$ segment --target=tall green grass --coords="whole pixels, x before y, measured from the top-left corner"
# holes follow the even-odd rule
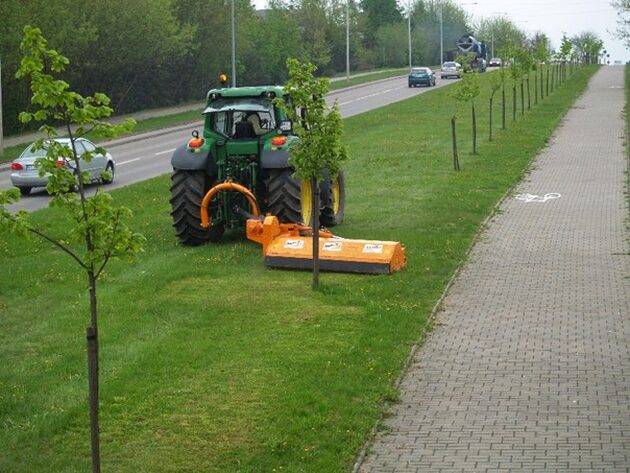
[[[392,386],[449,278],[462,262],[480,226],[498,200],[518,181],[596,69],[583,67],[568,82],[490,143],[480,138],[479,155],[470,156],[469,107],[458,108],[462,172],[453,172],[450,154],[450,117],[455,107],[446,87],[345,121],[350,158],[346,171],[347,187],[346,222],[335,230],[340,236],[401,240],[407,249],[408,267],[390,277],[323,273],[321,291],[310,290],[310,273],[265,269],[259,246],[246,240],[242,232],[229,233],[221,243],[198,248],[176,246],[169,216],[169,180],[167,175],[113,192],[116,201],[134,209],[134,227],[148,238],[146,252],[132,262],[113,262],[100,285],[102,452],[104,472],[341,472],[350,470],[357,453],[387,403],[398,395]],[[88,318],[86,283],[70,260],[44,243],[2,236],[0,249],[0,472],[83,472],[89,470],[89,440],[84,333]],[[64,218],[53,209],[36,212],[32,219],[52,233],[66,235]],[[481,76],[485,87],[477,105],[481,111],[488,97],[487,76]],[[486,112],[479,117],[480,130],[488,126]]]

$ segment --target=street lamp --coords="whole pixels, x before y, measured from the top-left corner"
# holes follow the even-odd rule
[[[443,52],[443,5],[444,4],[440,3],[439,17],[440,23],[440,66],[444,63]]]
[[[0,59],[0,155],[2,155],[4,151],[3,138],[3,123],[2,119],[3,115],[2,108],[2,78],[1,71],[2,67],[1,62],[1,57]]]
[[[232,82],[232,88],[236,87],[236,35],[235,12],[235,0],[231,0],[231,48]]]
[[[349,8],[349,4],[350,0],[347,0],[346,5],[346,79],[349,80],[350,76],[350,35]]]
[[[411,12],[412,14],[411,5],[411,0],[409,0],[408,7],[408,45],[409,63],[409,67],[411,70],[412,64],[412,56],[411,43],[412,45],[411,38]]]

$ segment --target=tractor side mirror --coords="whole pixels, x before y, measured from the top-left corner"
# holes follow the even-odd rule
[[[283,120],[279,122],[278,130],[284,133],[288,133],[292,132],[293,129],[291,120]]]

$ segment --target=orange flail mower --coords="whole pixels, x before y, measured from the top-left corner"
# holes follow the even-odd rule
[[[293,223],[282,223],[273,215],[264,216],[260,215],[259,207],[254,196],[246,187],[230,182],[224,182],[212,188],[206,193],[201,206],[201,226],[208,229],[211,224],[208,209],[211,200],[219,191],[234,191],[243,193],[251,207],[251,214],[237,207],[233,210],[246,218],[246,237],[262,245],[265,266],[289,269],[312,269],[313,259],[313,228],[304,225]],[[320,269],[326,271],[365,273],[376,274],[388,274],[402,269],[406,264],[404,249],[399,242],[370,240],[346,239],[338,237],[327,231],[319,230],[319,261]]]

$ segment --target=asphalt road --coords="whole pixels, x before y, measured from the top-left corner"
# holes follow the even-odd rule
[[[113,141],[104,145],[115,159],[117,167],[114,183],[104,188],[108,190],[129,185],[150,178],[171,172],[170,157],[175,148],[188,140],[193,129],[202,127],[201,120],[197,126],[193,124],[166,129]],[[346,118],[415,96],[432,89],[426,87],[408,88],[406,77],[398,77],[331,92],[328,96],[329,104],[337,100],[342,117]],[[23,197],[19,203],[8,208],[12,211],[21,210],[31,211],[47,206],[49,198],[44,188],[34,188],[29,196]],[[0,190],[11,187],[9,171],[0,172]],[[440,87],[455,81],[453,80],[442,80],[438,76],[436,86]],[[87,194],[93,194],[99,185],[90,185]]]

